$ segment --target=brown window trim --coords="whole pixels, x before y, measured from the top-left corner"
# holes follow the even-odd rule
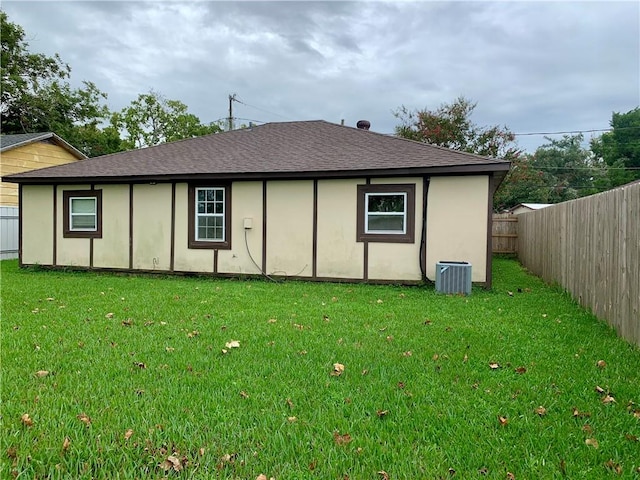
[[[193,249],[213,249],[218,250],[231,249],[231,185],[228,183],[194,183],[188,185],[188,248]],[[225,188],[225,206],[224,223],[225,241],[208,241],[196,240],[195,229],[196,228],[195,221],[196,212],[195,209],[196,198],[195,194],[196,188]]]
[[[102,238],[102,190],[68,190],[63,192],[63,238]],[[96,198],[96,218],[96,231],[77,231],[71,230],[70,219],[70,200],[77,197],[92,197]]]
[[[401,243],[415,243],[415,184],[367,184],[357,186],[357,241],[362,242]],[[365,198],[367,193],[406,193],[407,203],[406,233],[402,234],[396,234],[392,233],[386,234],[377,233],[373,234],[365,232]]]

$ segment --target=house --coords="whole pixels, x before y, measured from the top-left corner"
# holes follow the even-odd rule
[[[34,169],[64,164],[87,158],[84,154],[72,146],[53,132],[39,133],[0,135],[0,176],[12,174]],[[18,235],[18,185],[11,183],[0,182],[0,259],[18,258]]]
[[[414,283],[434,279],[437,261],[470,261],[473,281],[491,286],[491,223],[493,194],[511,166],[507,161],[483,157],[323,121],[272,123],[84,160],[66,165],[11,175],[3,180],[18,183],[22,208],[20,265],[210,274],[223,276],[270,275],[315,280]]]
[[[33,133],[0,135],[0,167],[1,175],[4,176],[25,171],[70,163],[88,157],[53,132],[45,133]],[[18,186],[12,183],[0,182],[0,206],[18,206]]]
[[[506,213],[510,213],[515,215],[519,215],[519,214],[541,209],[553,204],[541,203],[521,203],[507,210],[506,209]]]

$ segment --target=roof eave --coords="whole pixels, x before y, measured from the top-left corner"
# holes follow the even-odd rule
[[[494,174],[502,180],[510,168],[510,161],[481,164],[475,164],[451,166],[415,167],[384,169],[322,171],[290,172],[283,171],[271,172],[192,173],[186,174],[150,175],[118,176],[68,177],[41,177],[31,176],[27,173],[10,175],[6,177],[2,177],[2,181],[21,184],[100,184],[127,183],[143,183],[154,182],[163,183],[174,182],[252,180],[276,180],[350,178],[449,175]]]
[[[79,159],[86,159],[89,157],[67,142],[62,138],[53,132],[46,132],[36,137],[30,138],[14,144],[6,146],[0,149],[0,153],[15,149],[24,146],[34,143],[49,139],[52,139],[56,144],[70,153]]]

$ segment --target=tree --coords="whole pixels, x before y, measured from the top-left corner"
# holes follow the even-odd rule
[[[640,106],[625,113],[613,113],[610,123],[612,130],[591,141],[591,149],[595,156],[603,161],[610,167],[608,176],[611,187],[627,183],[636,179],[640,179]]]
[[[4,134],[53,131],[90,156],[98,153],[109,153],[122,150],[119,139],[114,136],[114,130],[106,131],[98,127],[111,115],[105,103],[107,95],[99,90],[93,82],[83,82],[84,88],[72,89],[69,83],[71,69],[57,54],[52,57],[31,53],[23,28],[9,21],[5,12],[0,12],[1,32],[1,65],[2,69],[1,80],[1,129]]]
[[[497,211],[502,211],[517,204],[529,202],[534,203],[549,203],[549,190],[546,185],[543,171],[536,169],[533,165],[533,155],[527,154],[523,154],[512,160],[511,168],[495,194],[494,199],[494,209]]]
[[[111,120],[112,126],[123,133],[125,147],[129,149],[146,147],[187,138],[191,138],[211,133],[221,132],[222,128],[216,123],[211,123],[207,125],[202,124],[197,116],[188,113],[188,107],[180,101],[167,99],[159,93],[152,90],[147,94],[140,94],[137,99],[131,102],[130,106],[112,115]]]
[[[470,117],[477,104],[472,102],[461,96],[450,104],[442,104],[437,110],[409,110],[404,106],[393,113],[402,123],[396,127],[396,134],[401,137],[470,153],[497,158],[514,159],[520,154],[515,143],[515,135],[505,127],[495,126],[481,127],[472,122]]]

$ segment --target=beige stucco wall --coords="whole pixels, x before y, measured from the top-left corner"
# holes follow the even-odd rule
[[[22,218],[27,220],[22,223],[22,262],[26,264],[52,265],[53,261],[53,187],[46,185],[25,185],[23,189],[21,210]]]
[[[214,264],[214,255],[213,250],[205,249],[188,249],[188,183],[178,183],[176,186],[176,195],[175,199],[176,203],[175,228],[175,246],[174,269],[177,271],[207,273],[213,272]]]
[[[364,243],[356,242],[357,196],[357,185],[365,183],[364,179],[350,179],[346,180],[323,180],[318,182],[317,243],[317,275],[321,277],[362,279],[364,271]]]
[[[313,181],[269,181],[267,185],[267,273],[277,275],[312,276],[313,230]]]
[[[427,278],[435,280],[436,262],[441,261],[466,261],[472,263],[472,281],[477,282],[486,282],[486,254],[489,177],[485,176],[433,177],[430,183],[427,206],[427,263]]]
[[[468,176],[431,178],[427,206],[427,277],[435,280],[435,263],[441,260],[472,262],[474,282],[485,282],[489,176],[484,175]],[[311,276],[313,272],[313,218],[314,206],[313,181],[267,181],[266,235],[267,245],[266,274]],[[364,243],[356,241],[357,209],[357,185],[366,183],[364,179],[319,180],[317,194],[317,276],[327,278],[363,279],[364,274]],[[170,271],[171,266],[171,184],[140,184],[133,186],[133,269]],[[251,218],[252,227],[247,233],[249,248],[256,263],[262,266],[263,234],[263,181],[233,182],[231,209],[232,249],[217,252],[217,273],[240,274],[258,274],[259,270],[249,257],[245,243],[244,218]],[[415,242],[410,244],[369,242],[368,247],[368,279],[373,280],[421,280],[419,260],[422,219],[423,179],[416,177],[372,179],[371,183],[415,184]],[[129,185],[96,185],[102,192],[103,238],[93,240],[93,266],[97,268],[129,268]],[[53,186],[24,186],[22,263],[50,265],[53,261]],[[213,272],[215,259],[213,249],[188,249],[188,184],[178,183],[175,192],[174,270],[188,272]],[[63,237],[63,191],[88,189],[89,185],[57,186],[56,265],[90,266],[90,239]]]
[[[129,207],[129,185],[98,185],[94,188],[102,191],[102,238],[94,238],[93,266],[107,268],[129,268],[129,220],[130,216]]]
[[[262,215],[263,209],[263,182],[235,182],[232,186],[231,220],[232,250],[219,250],[218,255],[218,272],[236,274],[259,274],[260,270],[251,260],[252,256],[258,266],[262,266],[262,249],[263,227]],[[246,230],[246,244],[244,222],[245,218],[250,219],[251,228]],[[247,250],[247,243],[250,252],[251,258]]]
[[[79,266],[86,267],[90,266],[90,240],[85,238],[64,238],[64,226],[63,221],[64,217],[63,192],[75,190],[90,190],[90,185],[61,185],[57,187],[56,245],[57,244],[56,252],[57,250],[56,264],[68,266]]]
[[[419,254],[422,223],[423,179],[419,177],[406,177],[402,178],[380,178],[371,180],[371,184],[415,184],[415,214],[414,218],[415,232],[414,243],[387,243],[369,242],[369,251],[368,278],[374,280],[421,280],[420,261]]]
[[[133,203],[134,207],[133,220],[133,268],[149,270],[170,270],[171,238],[171,184],[138,184],[133,186]]]

